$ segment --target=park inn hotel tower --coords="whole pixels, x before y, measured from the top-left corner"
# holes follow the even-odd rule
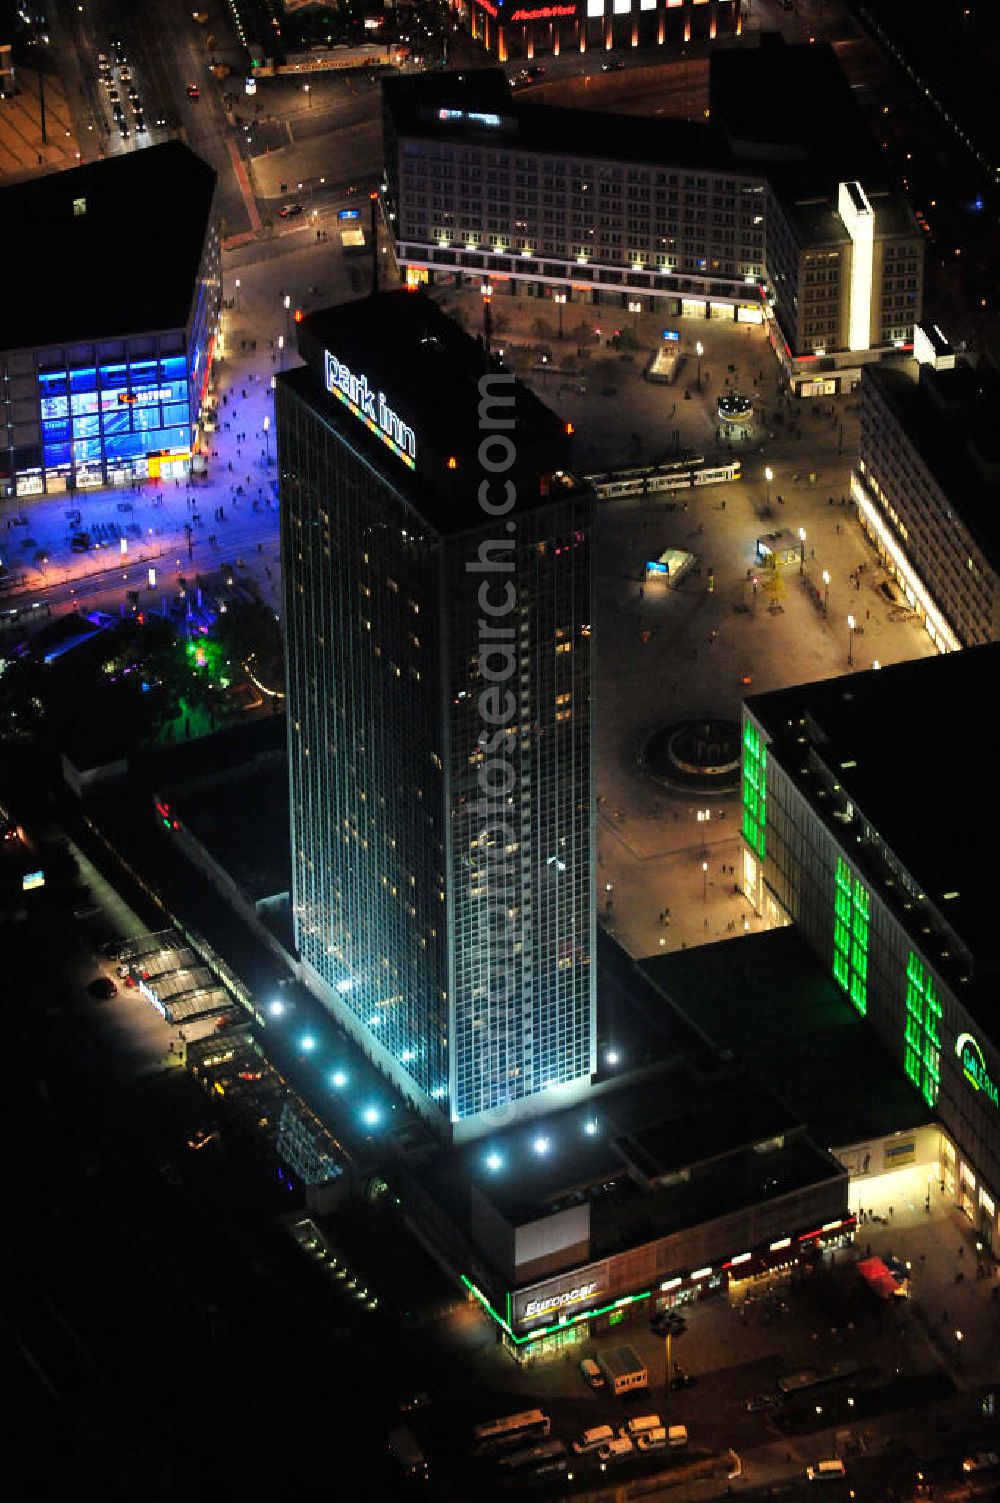
[[[570,476],[568,428],[423,295],[393,290],[306,317],[298,329],[303,366],[278,377],[276,397],[286,638],[295,939],[308,983],[393,1083],[443,1134],[459,1141],[584,1095],[595,1067],[595,947],[591,607],[592,493]]]

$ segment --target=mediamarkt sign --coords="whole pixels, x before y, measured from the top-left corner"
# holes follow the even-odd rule
[[[325,379],[327,389],[336,397],[410,468],[415,470],[416,443],[414,430],[402,421],[388,404],[383,392],[372,388],[364,374],[356,375],[331,352],[325,350]]]

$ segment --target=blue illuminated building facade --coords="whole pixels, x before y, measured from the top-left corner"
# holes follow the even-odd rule
[[[199,442],[199,422],[211,374],[221,302],[220,246],[214,206],[215,172],[180,143],[168,143],[2,192],[0,210],[30,224],[34,242],[23,262],[33,283],[0,332],[0,498],[19,498],[186,476]],[[123,260],[107,253],[112,234],[120,233],[122,212],[141,220],[141,194],[182,204],[183,223],[164,222]]]

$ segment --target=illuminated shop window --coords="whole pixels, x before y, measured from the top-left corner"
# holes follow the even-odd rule
[[[763,860],[765,853],[766,797],[766,769],[767,753],[762,734],[757,728],[748,722],[744,728],[743,779],[743,835],[747,842],[758,856]]]
[[[835,885],[835,908],[832,971],[837,982],[848,995],[859,1014],[865,1016],[867,1009],[868,946],[870,917],[870,895],[859,879],[854,877],[848,864],[842,857],[838,857]]]
[[[904,1038],[904,1069],[909,1079],[920,1092],[928,1106],[936,1106],[939,1092],[942,1007],[932,977],[921,959],[911,950],[908,956],[906,975],[906,1018]]]

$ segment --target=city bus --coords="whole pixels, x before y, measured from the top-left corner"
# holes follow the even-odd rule
[[[778,1393],[785,1399],[791,1398],[803,1393],[807,1394],[857,1376],[860,1372],[860,1365],[854,1360],[846,1360],[823,1369],[811,1368],[779,1378],[777,1385]]]
[[[558,1440],[541,1441],[536,1445],[507,1454],[498,1460],[498,1468],[505,1473],[531,1473],[535,1475],[544,1475],[559,1472],[564,1472],[567,1468],[567,1449],[565,1444]]]
[[[740,461],[735,460],[717,464],[708,464],[703,456],[692,456],[658,465],[641,466],[584,476],[592,484],[600,501],[628,497],[642,497],[688,489],[692,487],[728,483],[739,480],[741,473]]]
[[[538,1408],[478,1423],[473,1429],[474,1450],[479,1451],[490,1449],[522,1440],[546,1437],[551,1433],[551,1419]]]
[[[406,1476],[423,1477],[428,1476],[428,1466],[422,1451],[412,1431],[405,1427],[397,1427],[388,1433],[388,1447],[391,1454]]]

